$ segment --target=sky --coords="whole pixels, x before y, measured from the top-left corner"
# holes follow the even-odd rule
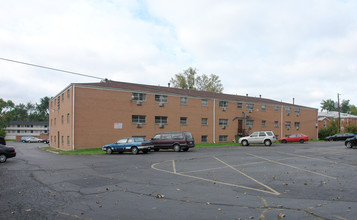
[[[8,61],[13,60],[118,81],[143,84],[167,86],[171,78],[189,68],[196,68],[198,75],[218,75],[224,88],[223,93],[266,98],[291,103],[295,100],[295,104],[319,109],[322,101],[330,99],[336,101],[339,93],[341,100],[350,100],[350,104],[357,105],[356,81],[357,73],[357,1],[353,0],[216,0],[65,0],[58,1],[37,0],[0,0],[0,99],[11,100],[16,104],[23,103],[40,103],[40,98],[55,96],[71,83],[99,82],[99,79],[50,70]]]

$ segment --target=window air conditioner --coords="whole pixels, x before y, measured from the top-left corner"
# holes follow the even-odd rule
[[[138,106],[141,106],[142,105],[142,101],[140,100],[138,100],[137,103]]]
[[[142,124],[141,123],[137,123],[137,128],[142,128]]]
[[[159,103],[160,108],[161,107],[164,107],[164,103]]]
[[[159,124],[159,128],[164,128],[164,124]]]

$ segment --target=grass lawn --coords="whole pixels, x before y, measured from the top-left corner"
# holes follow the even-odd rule
[[[105,154],[105,150],[104,152],[101,148],[79,149],[81,150],[67,151],[61,150],[56,148],[46,147],[41,147],[41,149],[48,151],[49,151],[62,155],[90,155]],[[203,144],[196,144],[195,148],[214,147],[236,146],[240,146],[240,144],[236,143],[207,143]]]

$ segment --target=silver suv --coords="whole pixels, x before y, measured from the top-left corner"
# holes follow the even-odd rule
[[[250,144],[264,144],[265,146],[269,146],[274,142],[276,141],[276,138],[273,132],[271,131],[258,131],[253,133],[249,136],[244,137],[240,138],[238,142],[242,145],[244,146],[248,146]]]

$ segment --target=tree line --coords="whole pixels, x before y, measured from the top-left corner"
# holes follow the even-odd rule
[[[323,100],[321,103],[321,111],[325,110],[328,111],[339,111],[339,107],[340,108],[340,112],[345,113],[351,114],[353,115],[357,115],[357,107],[354,105],[350,104],[350,100],[342,100],[338,108],[338,102],[333,101],[332,99],[327,99],[329,100]]]
[[[30,102],[26,104],[21,103],[16,105],[10,100],[5,101],[0,97],[0,136],[5,136],[6,134],[4,129],[10,121],[48,121],[49,117],[49,102],[50,98],[46,96],[40,99],[40,103],[36,103],[34,104]]]

